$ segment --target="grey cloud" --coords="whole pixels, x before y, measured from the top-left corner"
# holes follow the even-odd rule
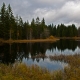
[[[75,23],[78,27],[80,24],[79,25],[80,20],[80,16],[79,18],[80,14],[79,15],[80,11],[80,0],[21,0],[23,1],[19,0],[7,0],[9,1],[5,0],[2,1],[0,0],[1,4],[0,2],[0,6],[1,6],[3,2],[8,5],[10,2],[13,11],[16,16],[17,14],[21,16],[25,22],[27,20],[31,21],[33,19],[31,18],[36,18],[38,15],[40,18],[41,19],[44,17],[47,24],[53,23],[56,24],[62,23],[67,24]]]
[[[56,24],[61,23],[63,23],[68,24],[69,22],[69,24],[72,23],[72,22],[77,24],[78,25],[80,21],[80,16],[79,18],[80,9],[79,11],[80,5],[80,1],[76,0],[78,1],[71,1],[65,2],[63,6],[62,7],[58,7],[58,9],[55,9],[51,8],[51,9],[47,7],[48,8],[43,8],[41,9],[39,8],[35,10],[35,16],[38,15],[41,17],[44,17],[46,19],[47,23],[48,23],[52,22]],[[41,16],[41,14],[42,14],[42,15]]]

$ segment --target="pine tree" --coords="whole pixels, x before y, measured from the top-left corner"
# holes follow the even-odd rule
[[[22,34],[23,22],[22,18],[20,17],[19,16],[19,20],[18,31],[18,38],[21,39],[22,39],[23,34]]]
[[[36,26],[34,18],[33,18],[31,22],[31,27],[33,31],[32,34],[33,38],[37,37],[36,36]]]
[[[40,31],[41,29],[40,34],[40,38],[44,38],[44,34],[45,36],[44,31],[44,30],[46,27],[44,17],[41,22],[41,26],[40,29],[41,27]]]
[[[16,28],[15,23],[15,18],[14,18],[12,10],[10,4],[9,4],[7,8],[6,15],[6,24],[9,34],[9,38],[12,39],[10,38],[14,39],[15,37]]]
[[[6,11],[6,6],[4,2],[1,8],[0,15],[0,37],[5,39],[6,35],[5,24],[5,19],[6,13],[5,15]]]
[[[35,25],[36,23],[36,38],[40,38],[40,20],[38,16],[36,19]]]
[[[30,28],[28,20],[26,20],[28,21],[24,23],[23,31],[24,39],[29,39],[30,37]]]

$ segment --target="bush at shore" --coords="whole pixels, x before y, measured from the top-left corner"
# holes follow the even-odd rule
[[[10,65],[2,64],[1,62],[0,67],[0,80],[80,80],[80,62],[79,64],[80,60],[80,56],[78,55],[70,56],[72,55],[68,56],[61,55],[57,57],[55,56],[56,57],[52,57],[54,56],[50,57],[52,61],[53,59],[58,60],[58,59],[61,60],[59,59],[63,60],[62,59],[70,64],[68,66],[63,69],[65,70],[61,70],[53,71],[51,72],[44,68],[42,68],[36,65],[28,66],[26,64],[18,63],[19,64],[16,63],[12,65],[11,63]]]

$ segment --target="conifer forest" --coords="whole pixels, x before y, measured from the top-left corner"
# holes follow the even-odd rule
[[[69,25],[67,26],[61,23],[62,24],[55,25],[53,24],[54,22],[51,24],[47,25],[44,18],[43,18],[41,21],[39,17],[36,17],[36,19],[32,18],[32,21],[30,22],[26,19],[25,23],[21,17],[17,15],[18,16],[14,16],[12,9],[10,5],[10,4],[6,7],[5,3],[3,3],[2,7],[0,9],[0,38],[5,39],[3,40],[14,39],[12,40],[17,39],[15,40],[23,39],[21,40],[25,39],[29,40],[30,39],[43,39],[48,37],[52,35],[52,36],[59,37],[71,37],[80,36],[80,27],[78,28],[74,25],[76,24]]]

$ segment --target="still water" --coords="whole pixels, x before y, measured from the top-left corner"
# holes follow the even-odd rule
[[[80,41],[68,40],[59,40],[59,41],[52,43],[25,43],[21,44],[23,43],[11,44],[6,44],[0,45],[0,62],[5,64],[14,63],[17,61],[19,62],[26,63],[28,65],[34,65],[32,64],[37,65],[41,67],[44,67],[51,71],[52,70],[63,69],[65,65],[66,66],[68,65],[67,63],[53,60],[53,62],[49,57],[50,55],[54,56],[55,54],[58,55],[63,54],[68,55],[73,54],[71,55],[75,54],[79,54],[80,52]]]

